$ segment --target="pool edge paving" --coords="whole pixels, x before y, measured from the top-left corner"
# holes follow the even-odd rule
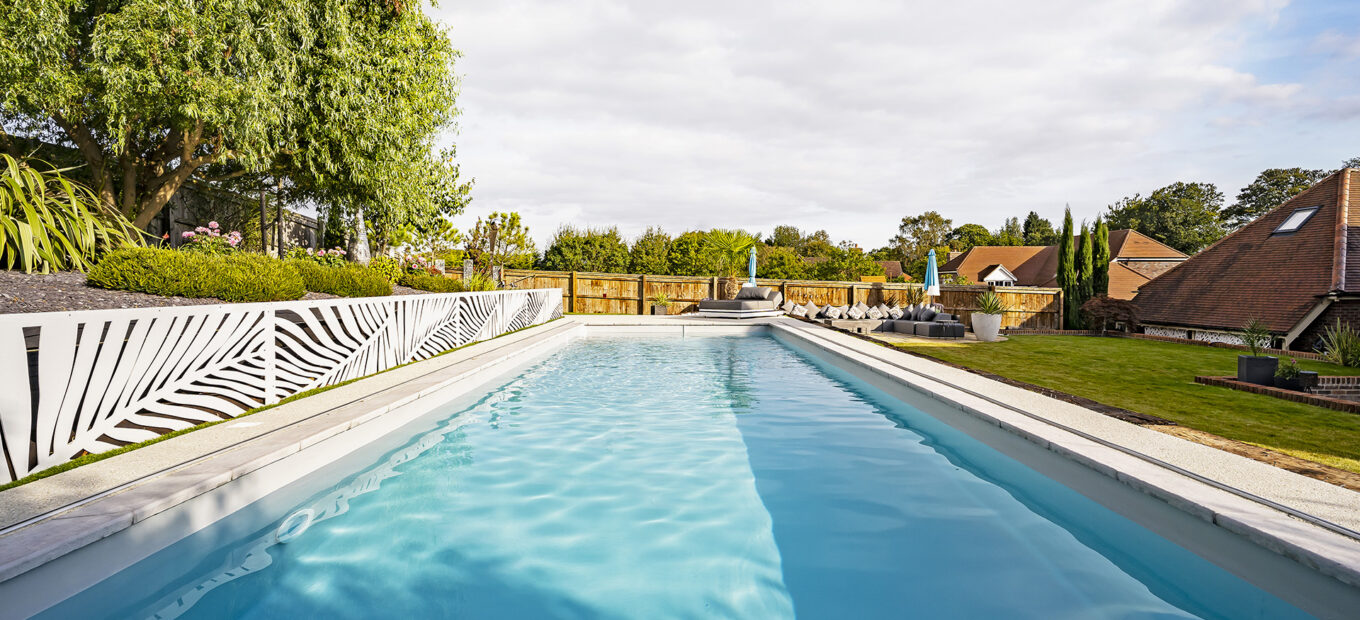
[[[1281,511],[1068,431],[1078,431],[1241,491],[1351,529],[1360,529],[1360,494],[1229,453],[1133,425],[1087,409],[842,334],[805,321],[786,318],[736,320],[646,316],[573,315],[286,404],[247,420],[258,425],[219,424],[0,493],[0,551],[0,583],[277,461],[330,441],[429,395],[476,384],[504,368],[591,332],[688,335],[733,334],[770,331],[797,341],[888,382],[923,393],[1207,521],[1352,586],[1360,586],[1360,542],[1291,516]],[[391,420],[373,428],[401,423]]]

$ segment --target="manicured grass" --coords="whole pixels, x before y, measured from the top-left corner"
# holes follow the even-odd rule
[[[1234,376],[1239,351],[1173,343],[1128,339],[1072,336],[1015,336],[999,343],[911,343],[898,346],[952,363],[1095,400],[1102,403],[1164,418],[1192,428],[1351,471],[1360,473],[1360,415],[1341,412],[1225,388],[1200,385],[1193,382],[1195,375]],[[1300,368],[1326,375],[1360,375],[1360,369],[1299,359]]]

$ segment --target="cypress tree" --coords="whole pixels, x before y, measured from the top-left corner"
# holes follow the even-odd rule
[[[1064,300],[1065,327],[1074,328],[1078,325],[1079,317],[1079,312],[1074,312],[1072,303],[1076,295],[1077,276],[1075,266],[1075,256],[1073,244],[1073,222],[1069,206],[1066,211],[1064,218],[1062,231],[1059,238],[1057,280],[1058,286],[1063,290]]]
[[[1081,227],[1076,252],[1076,268],[1078,284],[1078,308],[1093,296],[1093,281],[1094,277],[1093,262],[1093,240],[1087,224],[1083,223]]]
[[[1103,219],[1098,217],[1095,226],[1093,244],[1093,262],[1094,274],[1092,280],[1093,296],[1108,296],[1109,284],[1109,267],[1111,259],[1110,254],[1108,225]]]

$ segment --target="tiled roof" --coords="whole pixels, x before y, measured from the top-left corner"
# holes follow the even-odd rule
[[[947,262],[938,269],[942,273],[953,273],[966,278],[973,282],[980,282],[991,266],[1004,265],[1017,279],[1017,284],[1023,286],[1042,286],[1056,274],[1056,246],[976,246]],[[1051,272],[1045,268],[1052,263]]]
[[[1330,292],[1360,292],[1360,170],[1351,169],[1339,171],[1143,286],[1135,300],[1144,323],[1237,330],[1256,317],[1277,333],[1288,332],[1318,302],[1318,298]],[[1296,233],[1273,234],[1274,230],[1298,208],[1321,207]]]
[[[1109,270],[1109,282],[1107,294],[1112,298],[1130,300],[1134,298],[1141,286],[1148,282],[1149,278],[1119,262],[1111,262]]]
[[[1111,230],[1109,236],[1110,256],[1115,258],[1185,258],[1187,255],[1148,236],[1131,229]]]

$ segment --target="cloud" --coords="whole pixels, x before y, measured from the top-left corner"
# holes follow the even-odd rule
[[[674,233],[688,228],[735,227],[766,231],[785,222],[875,247],[887,241],[902,216],[933,208],[956,220],[996,225],[1034,209],[1051,218],[1068,202],[1085,218],[1124,195],[1149,190],[1196,171],[1216,181],[1254,176],[1252,151],[1262,144],[1236,134],[1243,127],[1317,115],[1320,103],[1304,82],[1263,80],[1237,61],[1254,32],[1268,31],[1286,4],[1273,1],[1144,0],[1135,2],[963,2],[916,5],[882,1],[629,3],[604,0],[568,3],[523,1],[447,3],[436,10],[463,56],[459,153],[464,171],[478,179],[469,217],[495,210],[519,210],[542,242],[560,225],[617,225],[628,235],[658,224]]]

